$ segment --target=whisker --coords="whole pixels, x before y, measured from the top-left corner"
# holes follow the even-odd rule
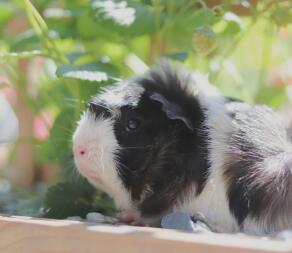
[[[78,103],[85,104],[87,103],[87,101],[74,98],[66,98],[65,96],[64,101],[67,102],[71,102],[73,104],[74,102],[74,104]]]
[[[71,174],[72,177],[80,176],[80,173],[79,173],[77,168],[73,168],[75,169],[72,169]]]
[[[121,162],[119,161],[117,161],[118,166],[120,166],[127,170],[129,172],[133,174],[135,173],[127,166]]]
[[[73,135],[74,131],[74,129],[70,129],[63,126],[58,126],[58,129],[63,131],[71,135]]]
[[[90,103],[94,103],[94,104],[99,106],[111,112],[112,113],[114,113],[114,110],[110,108],[103,104],[96,101],[94,101]]]
[[[122,148],[129,149],[144,149],[153,147],[153,145],[147,145],[145,146],[122,146]]]
[[[100,154],[101,154],[100,157],[101,163],[102,171],[103,175],[105,170],[104,167],[103,159],[104,153],[104,148],[102,148]]]

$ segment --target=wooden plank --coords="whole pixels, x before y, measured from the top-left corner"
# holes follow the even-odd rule
[[[0,252],[40,253],[45,252],[52,253],[56,252],[65,253],[80,252],[89,253],[93,252],[98,253],[142,253],[146,252],[169,253],[175,252],[184,253],[194,252],[207,253],[253,253],[258,252],[263,253],[286,252],[292,253],[292,242],[273,240],[267,240],[247,236],[218,234],[193,234],[163,229],[142,227],[99,225],[91,223],[86,223],[74,221],[38,219],[28,217],[6,216],[2,215],[0,218]]]

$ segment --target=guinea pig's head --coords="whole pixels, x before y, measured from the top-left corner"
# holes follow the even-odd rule
[[[73,149],[75,161],[78,171],[94,185],[112,196],[118,208],[124,210],[136,210],[143,217],[158,217],[175,205],[191,187],[195,186],[198,195],[201,191],[205,181],[207,165],[206,154],[206,131],[203,131],[205,117],[196,92],[196,84],[191,74],[187,73],[182,74],[168,66],[151,70],[145,77],[131,79],[115,85],[108,87],[90,101],[88,108],[81,117],[73,137]]]

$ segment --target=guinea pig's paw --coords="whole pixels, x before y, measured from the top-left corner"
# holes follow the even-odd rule
[[[140,219],[140,217],[137,213],[129,211],[130,212],[124,212],[120,214],[117,218],[120,222],[127,223],[128,225],[137,226],[150,226],[148,225]]]
[[[210,232],[214,232],[214,229],[210,226],[206,220],[205,216],[201,213],[200,212],[193,214],[191,217],[192,223],[193,221],[192,227],[193,225],[193,232],[199,233]]]
[[[128,211],[126,212],[122,212],[119,216],[118,214],[117,219],[121,222],[128,223],[132,223],[138,220],[138,215],[134,212]]]
[[[149,227],[150,225],[147,224],[140,220],[136,220],[132,222],[131,221],[130,225],[135,226],[145,227]]]
[[[206,224],[207,225],[208,225],[206,221],[206,219],[203,213],[199,212],[196,213],[192,215],[191,216],[192,221],[195,222],[201,222]]]

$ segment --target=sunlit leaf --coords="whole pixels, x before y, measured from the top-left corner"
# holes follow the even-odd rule
[[[72,16],[72,12],[70,10],[66,10],[61,8],[47,8],[43,13],[44,17],[47,18],[54,18],[59,19],[64,18],[68,18]]]
[[[223,15],[223,19],[227,21],[236,23],[242,30],[242,27],[243,25],[241,20],[239,16],[232,12],[227,12]]]
[[[149,6],[136,1],[123,1],[119,2],[111,1],[104,1],[92,0],[89,13],[84,13],[78,18],[77,23],[78,32],[84,37],[89,38],[108,38],[116,40],[129,37],[155,33],[157,27],[154,25],[158,22],[159,24],[163,18],[164,14],[157,16]],[[126,10],[123,14],[122,10]]]
[[[32,51],[15,52],[7,53],[1,53],[0,51],[0,58],[8,59],[9,58],[19,58],[17,59],[24,58],[29,58],[42,55],[44,54],[40,51],[38,50],[34,50]]]
[[[94,82],[103,82],[107,81],[111,78],[116,74],[117,74],[116,70],[113,66],[109,64],[97,63],[93,63],[91,64],[87,64],[79,66],[61,65],[57,70],[56,74],[60,77],[72,78],[76,79],[89,81]]]
[[[108,80],[108,76],[107,73],[99,71],[78,70],[68,70],[68,69],[61,75],[64,77],[74,78],[82,80],[93,81],[99,82],[106,81]]]
[[[96,12],[96,14],[95,12],[96,18],[100,18],[112,20],[118,24],[124,26],[128,26],[132,24],[134,22],[135,18],[135,14],[136,10],[133,8],[128,6],[127,2],[125,1],[120,1],[118,2],[110,0],[94,0],[96,1],[92,1],[91,6]]]

